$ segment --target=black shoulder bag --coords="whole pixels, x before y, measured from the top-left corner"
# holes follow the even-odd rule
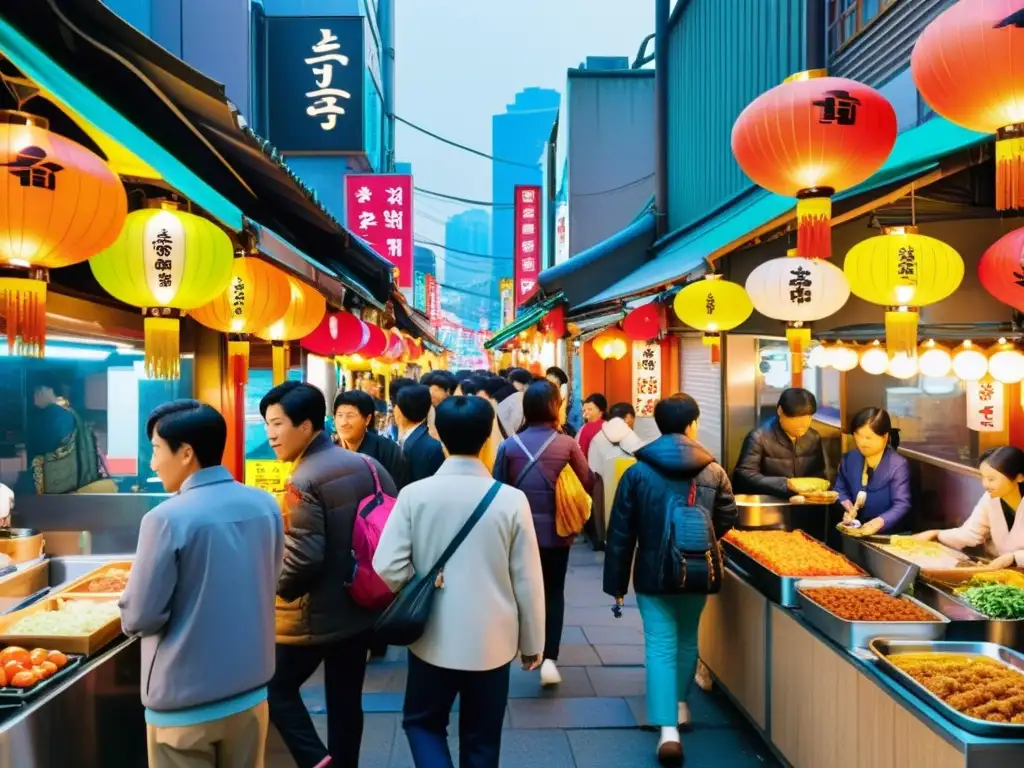
[[[374,628],[376,640],[383,644],[398,646],[407,646],[419,640],[426,628],[437,588],[435,583],[440,572],[486,511],[503,485],[495,481],[478,505],[432,568],[422,576],[417,577],[401,590],[395,599],[378,619]]]

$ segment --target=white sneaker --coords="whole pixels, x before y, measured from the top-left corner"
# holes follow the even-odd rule
[[[691,726],[691,714],[687,703],[681,701],[678,705],[678,723],[681,728],[686,729]]]
[[[554,661],[547,659],[542,662],[540,669],[541,685],[545,687],[561,684],[562,678]]]
[[[661,732],[656,751],[657,759],[662,766],[670,766],[674,768],[683,764],[683,752],[679,732],[677,728],[671,727],[662,727]]]

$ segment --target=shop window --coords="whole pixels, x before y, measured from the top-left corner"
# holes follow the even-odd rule
[[[830,52],[834,53],[855,37],[871,22],[884,11],[895,4],[896,0],[828,0],[828,23],[827,32]]]
[[[791,379],[790,364],[790,354],[787,343],[781,340],[760,340],[758,346],[757,411],[758,423],[762,423],[776,414],[777,403],[783,391],[790,386]],[[813,393],[818,401],[817,419],[827,423],[838,425],[840,418],[840,373],[834,369],[806,367],[804,371],[804,387]]]
[[[970,467],[976,467],[981,450],[978,434],[966,427],[966,396],[962,382],[954,378],[938,378],[921,376],[917,381],[904,382],[885,388],[885,405],[900,433],[900,447]]]

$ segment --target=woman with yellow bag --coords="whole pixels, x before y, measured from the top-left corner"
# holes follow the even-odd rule
[[[577,442],[558,429],[561,396],[557,388],[547,380],[540,380],[529,385],[523,396],[524,426],[518,433],[503,441],[498,450],[494,466],[494,478],[524,491],[529,501],[540,549],[545,591],[546,625],[544,661],[541,667],[541,683],[546,686],[562,682],[557,666],[564,616],[564,590],[570,547],[590,516],[594,476]]]

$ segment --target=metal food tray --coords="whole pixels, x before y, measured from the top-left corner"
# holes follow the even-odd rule
[[[788,576],[779,574],[771,570],[724,537],[721,542],[728,558],[747,574],[751,583],[765,596],[784,607],[795,608],[799,606],[796,583],[802,580],[810,579],[830,581],[835,580],[847,580],[857,577],[848,575],[831,577],[823,576]],[[831,550],[819,541],[800,531],[807,539],[816,545]],[[860,572],[860,576],[868,577],[864,571],[851,562]]]
[[[84,661],[85,657],[80,655],[67,655],[68,660],[65,665],[50,677],[27,688],[17,688],[12,686],[0,687],[0,707],[4,704],[19,704],[29,701],[58,683],[75,671]]]
[[[918,640],[937,640],[943,637],[950,622],[948,618],[914,598],[903,594],[899,599],[913,604],[934,617],[934,621],[914,621],[896,622],[874,621],[852,621],[841,618],[804,594],[802,590],[824,587],[839,588],[874,588],[891,595],[893,589],[879,579],[869,578],[846,578],[842,579],[803,579],[797,582],[796,587],[799,606],[808,622],[836,643],[850,650],[868,647],[871,639],[878,637],[902,637]]]
[[[934,708],[956,726],[975,735],[999,738],[1024,738],[1024,724],[998,723],[967,716],[949,705],[891,662],[888,657],[903,654],[932,653],[954,655],[985,656],[1024,674],[1024,655],[994,643],[983,642],[923,641],[876,638],[868,645],[878,660],[879,668],[901,684],[920,699]]]

